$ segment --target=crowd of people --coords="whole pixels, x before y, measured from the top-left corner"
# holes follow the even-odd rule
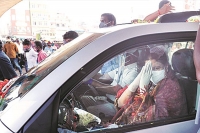
[[[119,68],[118,57],[115,57],[103,64],[103,65],[99,73],[92,79],[88,80],[87,83],[93,86],[99,91],[113,95],[116,95],[115,105],[119,109],[117,113],[109,123],[128,124],[138,123],[142,121],[146,121],[157,120],[165,118],[174,117],[187,114],[186,102],[179,84],[171,68],[167,58],[168,58],[162,47],[156,47],[151,49],[147,60],[140,73],[139,73],[134,69],[137,64],[139,54],[138,51],[132,51],[126,52],[126,56],[128,56],[129,62],[125,61],[124,68],[117,72],[122,73],[121,77],[117,79],[116,68]],[[55,51],[72,40],[78,37],[78,33],[74,31],[68,31],[63,36],[63,42],[60,47],[53,41],[36,40],[26,39],[22,40],[16,39],[12,39],[9,35],[6,39],[6,43],[4,44],[0,41],[0,80],[11,79],[15,77],[23,75],[23,67],[27,73],[30,69],[43,61]],[[174,10],[174,8],[169,0],[162,0],[159,4],[159,9],[145,17],[143,21],[155,21],[159,16],[170,12]],[[103,13],[100,18],[99,28],[111,27],[117,25],[116,19],[114,15],[110,13]],[[200,52],[199,47],[198,49],[200,34],[197,35],[195,50],[196,48],[194,59],[196,67],[198,81],[200,81],[199,73],[200,69],[198,56]],[[68,129],[76,131],[80,130],[74,126],[70,126]],[[74,117],[78,118],[73,122],[78,124],[79,118],[78,113]],[[175,48],[179,49],[182,45],[177,43]],[[103,122],[103,127],[108,126],[107,122]],[[82,102],[87,103],[83,96],[82,98]],[[80,131],[86,131],[89,130],[85,128]],[[131,22],[138,23],[135,19]],[[123,74],[127,74],[125,79]],[[194,47],[192,43],[191,45],[192,49]],[[164,103],[168,100],[168,104]],[[139,112],[143,115],[138,115]],[[172,95],[174,94],[180,94],[178,95]],[[171,106],[175,104],[177,106]]]
[[[6,37],[6,40],[4,44],[0,40],[0,80],[8,79],[9,80],[15,77],[20,76],[25,72],[28,72],[28,70],[35,66],[39,63],[46,59],[49,56],[55,51],[64,45],[79,36],[78,35],[75,31],[67,31],[63,36],[63,44],[59,45],[57,45],[54,41],[52,42],[50,41],[46,42],[43,40],[37,41],[39,40],[25,39],[22,41],[18,39],[13,39],[9,36]],[[26,69],[23,71],[23,68]]]
[[[1,76],[0,79],[10,79],[16,76],[17,74],[15,70],[15,69],[19,71],[18,74],[20,77],[23,73],[23,69],[24,67],[26,72],[31,68],[35,66],[39,63],[43,61],[44,59],[50,55],[60,47],[56,42],[57,41],[47,41],[43,40],[37,41],[33,39],[23,39],[25,40],[14,39],[9,36],[8,36],[5,43],[1,42],[1,49],[2,53],[6,53],[1,56],[10,60],[6,61],[7,63],[10,62],[13,67],[9,67],[9,70],[6,74],[4,69],[2,64],[1,66],[0,73]],[[145,17],[143,21],[152,21],[156,20],[159,16],[172,11],[175,7],[171,6],[171,2],[167,0],[162,0],[159,5],[159,9]],[[117,25],[116,20],[116,19],[114,15],[110,13],[103,13],[101,16],[100,21],[99,28],[103,28],[113,26]],[[63,43],[61,46],[64,45],[74,39],[78,37],[78,34],[74,31],[67,31],[63,36]],[[104,65],[101,72],[105,72],[104,71],[103,69],[113,63],[115,63],[115,59],[111,60]],[[117,65],[112,68],[109,69],[114,69]],[[132,21],[135,22],[135,20]]]

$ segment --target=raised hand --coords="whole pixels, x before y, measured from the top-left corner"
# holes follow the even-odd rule
[[[150,81],[150,79],[152,75],[152,68],[151,61],[150,61],[146,62],[146,63],[143,69],[142,68],[142,73],[139,86],[141,90],[142,89],[143,91],[147,90],[145,88],[147,87]]]
[[[163,7],[159,9],[159,11],[160,15],[161,15],[172,12],[172,11],[176,9],[175,8],[173,5],[172,7],[170,2],[164,5],[163,6]]]

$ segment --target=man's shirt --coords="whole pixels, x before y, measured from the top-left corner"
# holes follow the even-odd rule
[[[137,63],[134,63],[126,66],[122,66],[108,73],[108,74],[113,80],[114,81],[110,84],[114,86],[119,85],[122,87],[125,87],[126,85],[130,85],[134,80],[138,74],[137,69]]]
[[[38,61],[37,59],[38,63],[42,62],[46,57],[47,59],[47,56],[46,51],[45,53],[42,49],[38,54]]]
[[[46,46],[44,50],[48,55],[49,55],[53,53],[53,48],[48,46]]]
[[[11,42],[10,43],[6,43],[3,48],[3,50],[9,58],[16,58],[16,55],[19,53],[17,45]]]
[[[37,59],[38,53],[37,52],[32,49],[34,48],[31,48],[29,52],[25,52],[25,56],[27,60],[28,66],[29,69],[37,65]]]
[[[8,56],[2,51],[0,49],[0,80],[8,79],[9,80],[17,76],[16,72],[15,72],[13,67]]]
[[[104,74],[109,72],[119,67],[119,61],[118,57],[115,57],[113,58],[108,61],[104,63],[101,69],[101,74]]]

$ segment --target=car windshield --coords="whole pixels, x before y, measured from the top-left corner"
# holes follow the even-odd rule
[[[62,63],[75,53],[88,44],[93,41],[97,38],[103,35],[103,33],[84,33],[76,39],[70,42],[63,46],[47,58],[37,66],[28,71],[29,72],[18,78],[11,79],[2,89],[2,93],[5,93],[1,96],[0,103],[0,111],[3,111],[9,104],[10,103],[16,99],[23,97],[26,94],[37,84],[51,72],[56,68]]]

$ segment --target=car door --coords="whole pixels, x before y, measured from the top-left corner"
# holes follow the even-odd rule
[[[95,132],[139,132],[143,133],[150,132],[163,132],[169,133],[175,132],[179,133],[188,132],[197,132],[199,125],[194,125],[194,120],[196,112],[196,100],[197,82],[194,75],[195,73],[192,56],[193,50],[193,45],[196,34],[197,24],[179,24],[186,27],[179,28],[173,27],[173,24],[159,24],[157,28],[161,26],[167,26],[159,30],[153,29],[145,33],[145,29],[140,27],[141,31],[138,31],[138,35],[132,35],[132,37],[123,37],[126,38],[112,45],[110,45],[108,40],[104,40],[105,45],[109,45],[107,49],[102,50],[97,56],[91,57],[87,63],[59,88],[29,121],[21,128],[20,132],[34,132],[37,128],[37,132],[54,132],[57,130],[60,132],[68,132],[73,131],[82,132],[86,131]],[[174,72],[174,80],[169,83],[175,83],[179,91],[171,91],[160,93],[161,101],[164,99],[166,104],[168,103],[174,112],[169,110],[168,105],[163,106],[167,113],[164,117],[153,117],[149,120],[138,117],[137,122],[130,118],[136,118],[133,110],[128,110],[128,115],[123,115],[125,111],[133,105],[135,95],[131,95],[132,101],[126,106],[117,106],[116,101],[141,72],[152,51],[157,50],[155,53],[159,53],[160,48],[164,51],[160,54],[165,54],[168,60],[168,68]],[[90,44],[81,50],[81,52],[90,51],[88,47],[98,45],[96,44]],[[153,96],[153,104],[158,106],[159,100]],[[43,120],[42,125],[45,125],[46,130],[35,125],[40,125],[42,119]],[[98,84],[94,85],[93,81],[102,82],[103,86]],[[137,116],[143,116],[145,111],[138,113],[137,111]],[[107,72],[102,72],[103,68],[106,63]],[[175,101],[171,100],[171,103],[168,102],[171,97],[176,97]],[[112,68],[108,67],[109,62],[112,62]],[[163,87],[168,88],[169,84],[164,84]],[[179,107],[185,110],[184,113],[179,113],[182,111]],[[120,33],[126,32],[122,30],[117,33]],[[124,109],[120,115],[120,109]],[[124,36],[126,35],[120,34],[118,36]],[[176,104],[181,102],[181,106]],[[74,57],[80,58],[78,55]],[[120,123],[116,122],[120,119]],[[134,31],[134,28],[130,29]]]

